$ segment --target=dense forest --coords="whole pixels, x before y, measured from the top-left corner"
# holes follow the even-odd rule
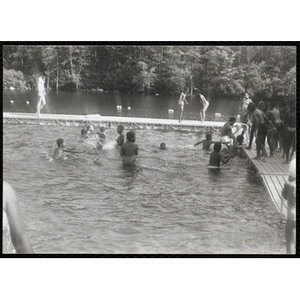
[[[123,46],[100,45],[96,46],[48,46],[3,46],[3,87],[7,89],[35,89],[38,76],[43,72],[47,78],[46,84],[48,89],[71,91],[104,91],[134,94],[140,93],[151,94],[178,94],[180,90],[185,89],[192,93],[199,90],[208,98],[220,97],[229,98],[238,98],[247,91],[251,97],[266,99],[281,99],[284,95],[295,100],[296,88],[296,47],[292,46],[150,46],[143,45]]]

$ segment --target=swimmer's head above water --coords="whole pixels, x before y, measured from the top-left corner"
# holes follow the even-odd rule
[[[221,148],[221,143],[220,142],[216,142],[214,145],[213,151],[214,150],[216,152],[220,152]]]
[[[232,125],[236,122],[236,118],[234,117],[230,117],[229,121],[230,125]]]
[[[166,144],[165,143],[161,143],[160,146],[161,151],[162,150],[166,150]]]
[[[212,140],[212,135],[209,133],[207,133],[206,136],[206,140]]]
[[[122,125],[118,125],[117,130],[117,131],[120,135],[123,131],[124,129],[124,126]]]
[[[135,142],[135,133],[131,131],[129,131],[126,136],[127,136],[127,140],[130,142]]]
[[[244,137],[242,135],[238,135],[236,141],[241,145],[243,143]]]
[[[64,139],[61,139],[61,138],[56,141],[58,147],[64,147],[65,146],[64,143]]]

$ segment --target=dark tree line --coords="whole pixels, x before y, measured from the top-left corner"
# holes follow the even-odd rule
[[[288,94],[290,98],[295,98],[296,88],[296,47],[292,46],[144,46],[140,45],[130,46],[93,46],[5,46],[3,50],[4,82],[4,88],[29,89],[35,89],[37,78],[41,72],[45,72],[47,76],[47,87],[53,89],[75,91],[100,90],[124,93],[176,94],[182,89],[188,89],[191,94],[198,90],[209,98],[219,97],[236,98],[247,92],[253,97],[258,97],[264,99],[276,99]]]

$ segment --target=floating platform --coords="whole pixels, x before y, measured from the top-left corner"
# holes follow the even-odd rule
[[[126,117],[93,115],[74,115],[52,114],[42,114],[39,118],[33,113],[13,113],[3,112],[3,123],[16,124],[50,125],[78,126],[91,125],[96,127],[104,126],[108,128],[114,128],[121,124],[127,129],[158,129],[186,131],[201,132],[219,132],[219,129],[222,128],[225,122],[209,121],[202,122],[194,120],[184,120],[180,122],[174,119],[164,119],[146,118]]]
[[[289,173],[289,164],[283,164],[284,159],[282,158],[282,154],[278,152],[273,153],[273,158],[269,158],[264,162],[260,160],[256,160],[252,159],[256,156],[256,149],[244,149],[245,154],[248,158],[250,164],[255,168],[257,173],[262,181],[265,187],[268,192],[271,199],[278,211],[281,215],[283,219],[287,219],[287,201],[281,201],[281,192],[284,186],[284,183],[288,181]]]

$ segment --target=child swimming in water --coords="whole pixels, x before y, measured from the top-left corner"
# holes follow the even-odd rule
[[[135,144],[135,133],[131,131],[127,133],[127,142],[122,145],[120,151],[120,155],[123,156],[123,164],[126,165],[134,165],[135,163],[135,158],[137,154],[138,156],[138,146],[139,145]]]
[[[290,164],[289,169],[290,174],[287,182],[284,184],[284,188],[282,190],[282,195],[285,200],[287,200],[287,219],[285,231],[286,243],[286,254],[295,254],[296,238],[296,159],[293,159]]]
[[[161,143],[160,146],[161,151],[162,150],[166,150],[166,144],[165,143]]]
[[[214,145],[214,151],[210,154],[209,165],[209,166],[220,167],[220,162],[223,162],[221,163],[226,164],[233,156],[233,154],[232,153],[229,157],[225,158],[224,157],[220,152],[221,148],[221,144],[220,142],[216,142]]]
[[[125,140],[125,135],[124,137],[123,132],[124,128],[123,125],[118,125],[117,130],[117,132],[119,135],[116,141],[117,141],[117,146],[120,147],[122,146]]]
[[[55,159],[65,158],[65,156],[63,152],[64,152],[64,149],[63,148],[65,147],[64,140],[60,138],[61,139],[56,140],[57,146],[54,150],[53,157]]]
[[[96,147],[98,150],[102,148],[105,142],[106,136],[105,132],[105,128],[106,127],[102,126],[101,125],[100,130],[101,131],[97,132],[98,137],[99,135],[99,140],[97,142]]]
[[[209,133],[206,134],[206,139],[204,139],[201,141],[195,144],[194,146],[196,146],[202,143],[203,143],[203,150],[209,151],[210,149],[210,145],[216,142],[212,140],[212,135]]]
[[[54,149],[53,156],[54,159],[66,158],[66,154],[65,156],[64,152],[77,153],[84,153],[84,151],[75,151],[73,150],[77,147],[75,146],[72,148],[66,148],[66,146],[63,139],[61,139],[61,138],[56,141],[57,147]]]

